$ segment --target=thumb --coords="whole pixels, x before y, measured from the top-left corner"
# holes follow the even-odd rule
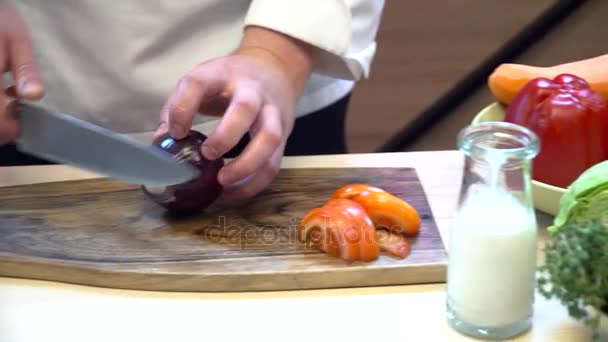
[[[30,38],[13,38],[9,43],[9,63],[13,78],[16,84],[16,93],[17,97],[32,100],[41,99],[44,95],[44,85],[37,66],[34,60]]]

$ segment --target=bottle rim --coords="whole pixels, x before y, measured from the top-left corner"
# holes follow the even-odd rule
[[[521,125],[502,121],[487,121],[468,125],[459,132],[457,140],[458,148],[466,154],[473,157],[477,156],[481,157],[489,153],[501,153],[505,158],[512,159],[532,159],[540,152],[540,142],[538,136],[531,130]]]

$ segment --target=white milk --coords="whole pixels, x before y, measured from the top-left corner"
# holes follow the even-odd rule
[[[503,326],[527,319],[531,314],[534,293],[536,262],[536,221],[525,206],[506,190],[498,187],[481,186],[470,191],[458,214],[455,218],[450,232],[448,279],[448,302],[452,311],[458,319],[477,326]]]

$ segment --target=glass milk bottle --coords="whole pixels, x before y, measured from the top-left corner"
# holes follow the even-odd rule
[[[539,140],[533,132],[521,126],[503,122],[487,122],[467,127],[460,132],[458,138],[458,147],[464,153],[466,160],[463,183],[457,211],[450,229],[447,283],[447,319],[452,327],[463,334],[489,339],[504,339],[520,334],[530,328],[534,301],[537,242],[537,224],[531,194],[531,164],[539,149]]]

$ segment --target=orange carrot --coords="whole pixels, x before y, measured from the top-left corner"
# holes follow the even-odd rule
[[[509,104],[522,87],[531,80],[538,77],[545,77],[551,79],[562,73],[572,74],[585,79],[595,91],[601,94],[604,98],[608,100],[608,54],[567,63],[543,67],[521,64],[508,63],[502,64],[495,69],[488,79],[488,86],[498,102],[505,104]]]

